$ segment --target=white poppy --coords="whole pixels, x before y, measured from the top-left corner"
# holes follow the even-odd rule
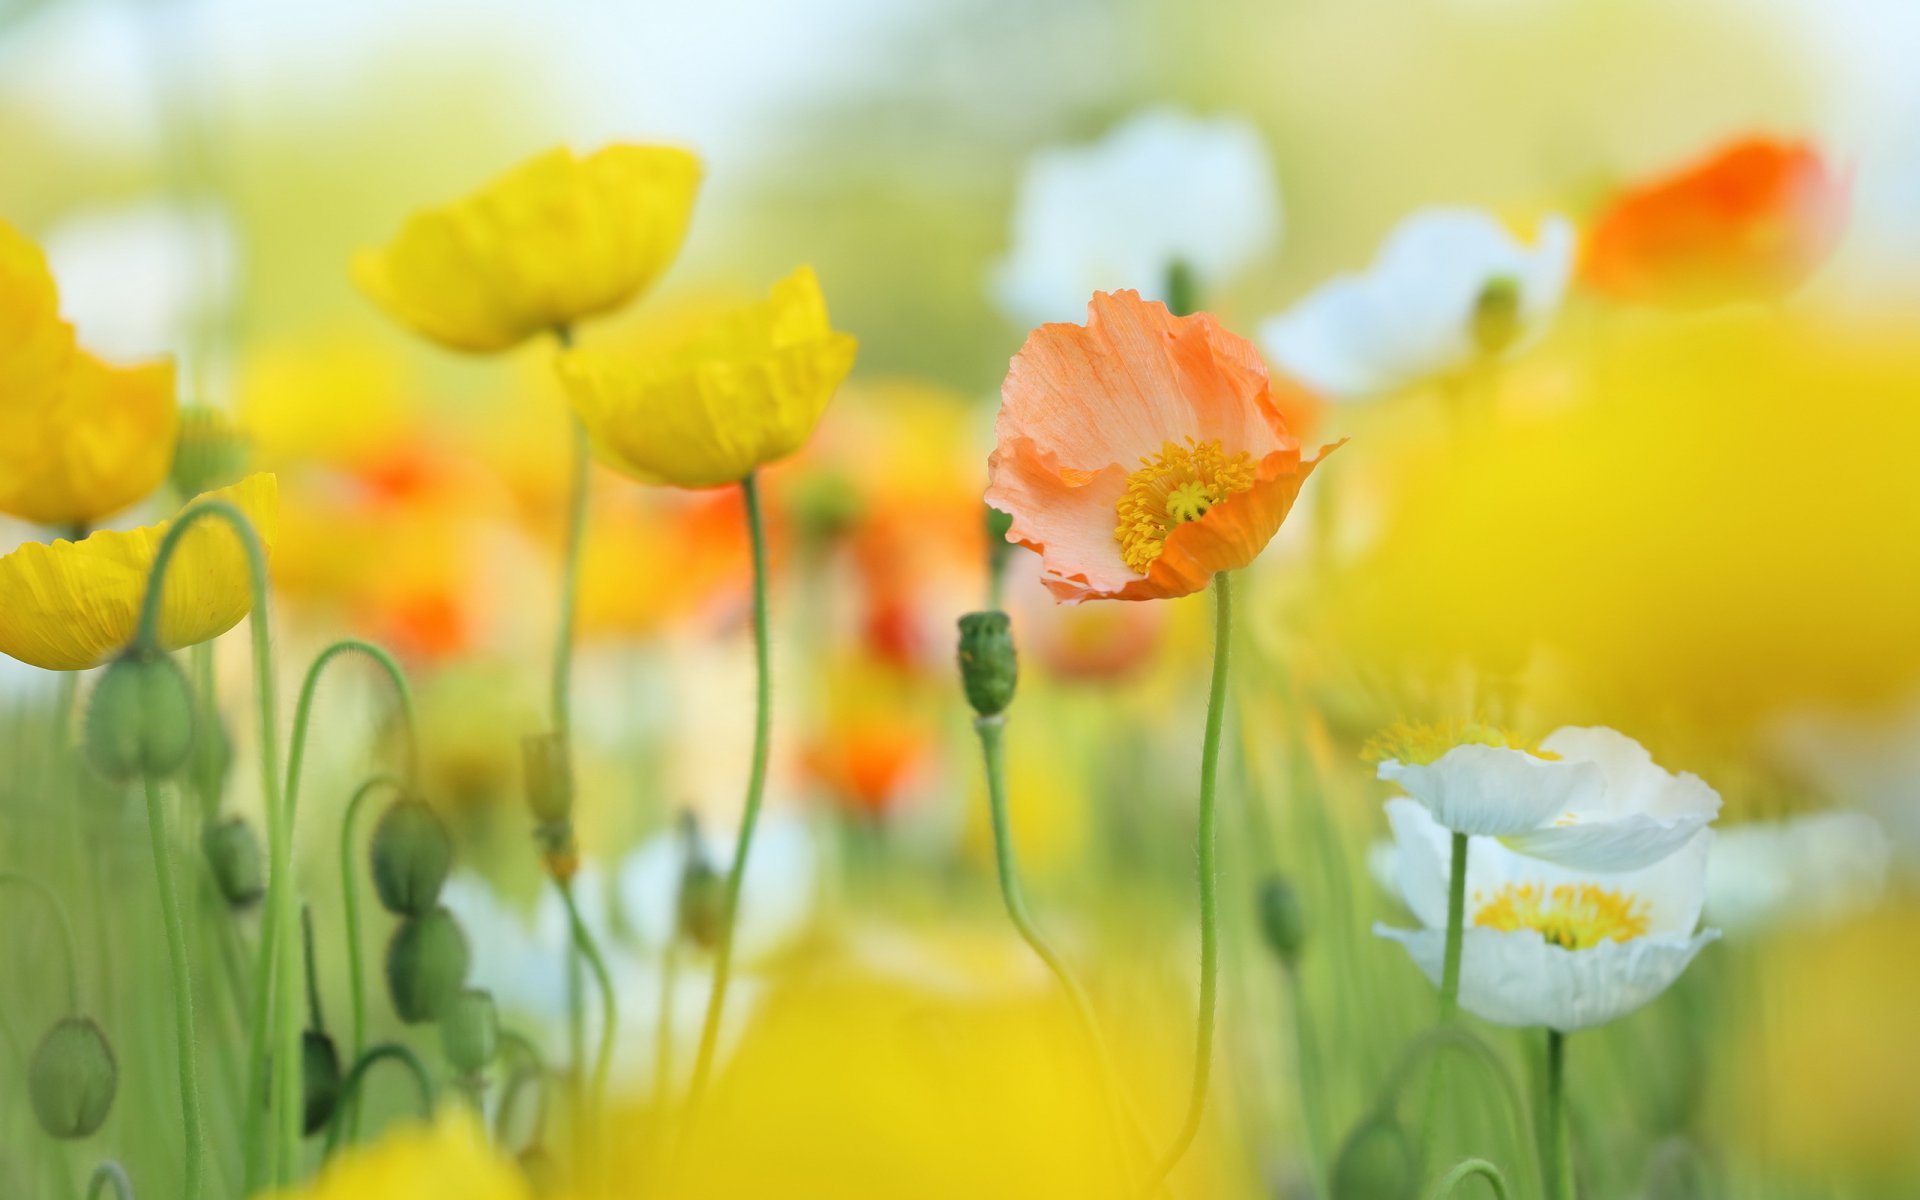
[[[1167,275],[1174,262],[1184,264],[1202,290],[1218,286],[1274,243],[1280,229],[1280,204],[1270,158],[1256,129],[1234,117],[1195,118],[1170,109],[1157,108],[1137,114],[1094,143],[1041,150],[1028,162],[1015,203],[1012,250],[990,273],[990,292],[1007,316],[1022,325],[1081,320],[1092,292],[1132,287],[1145,298],[1166,300]]]
[[[1598,804],[1605,780],[1598,766],[1564,761],[1516,748],[1467,742],[1453,747],[1429,763],[1388,759],[1377,766],[1378,777],[1399,784],[1409,795],[1427,808],[1440,825],[1453,832],[1486,836],[1506,836],[1530,833],[1567,811],[1588,809]]]
[[[1572,271],[1576,239],[1571,224],[1559,217],[1544,219],[1531,246],[1518,240],[1491,215],[1473,208],[1432,208],[1415,213],[1397,225],[1366,272],[1340,276],[1260,326],[1260,339],[1269,356],[1290,374],[1332,399],[1362,399],[1459,371],[1486,353],[1511,354],[1536,340],[1560,305]]]
[[[1459,1001],[1464,1009],[1495,1024],[1572,1031],[1608,1023],[1647,1004],[1674,982],[1703,946],[1720,936],[1716,929],[1696,930],[1705,896],[1707,859],[1713,831],[1701,828],[1665,860],[1633,870],[1606,872],[1568,868],[1520,854],[1489,838],[1473,838],[1469,844]],[[1424,928],[1409,931],[1376,924],[1375,933],[1404,945],[1422,971],[1438,985],[1443,973],[1451,835],[1419,803],[1399,797],[1386,805],[1397,848],[1396,874],[1404,900]]]
[[[1774,926],[1829,923],[1870,907],[1884,889],[1890,865],[1891,844],[1882,825],[1867,813],[1830,811],[1802,815],[1779,821],[1753,822],[1725,828],[1720,833],[1707,877],[1706,912],[1716,923],[1731,930],[1753,930]]]

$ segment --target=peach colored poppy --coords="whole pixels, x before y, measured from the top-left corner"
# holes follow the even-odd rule
[[[1224,330],[1211,313],[1174,318],[1163,305],[1129,290],[1093,295],[1086,325],[1046,324],[1035,330],[1013,360],[1002,390],[986,503],[1012,516],[1008,539],[1042,554],[1044,586],[1061,602],[1171,598],[1199,591],[1219,572],[1242,568],[1254,559],[1281,526],[1317,460],[1301,460],[1298,442],[1286,426],[1267,368],[1251,343]]]
[[[1751,137],[1731,144],[1685,169],[1622,193],[1601,213],[1590,234],[1583,259],[1582,276],[1593,289],[1622,300],[1697,308],[1744,299],[1773,299],[1792,291],[1823,263],[1838,241],[1844,220],[1848,189],[1813,148],[1803,143]]]

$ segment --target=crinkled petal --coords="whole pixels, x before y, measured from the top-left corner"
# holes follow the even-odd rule
[[[1390,759],[1378,765],[1379,778],[1395,782],[1427,807],[1441,824],[1454,831],[1485,836],[1505,836],[1530,832],[1562,813],[1593,805],[1605,784],[1601,770],[1594,765],[1544,759],[1519,750],[1475,744],[1456,746],[1432,764],[1409,764]]]

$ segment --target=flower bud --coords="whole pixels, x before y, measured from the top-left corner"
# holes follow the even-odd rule
[[[1285,966],[1292,967],[1296,962],[1307,937],[1306,924],[1297,893],[1283,876],[1273,874],[1262,883],[1258,897],[1258,912],[1261,931],[1269,947]]]
[[[186,764],[193,744],[193,704],[188,680],[175,662],[158,649],[130,648],[106,668],[95,686],[86,715],[84,736],[87,759],[100,775],[114,782],[127,782],[140,777],[160,778],[173,774]]]
[[[405,798],[389,806],[377,825],[371,840],[371,874],[382,905],[397,916],[416,916],[431,911],[436,904],[451,867],[452,851],[451,838],[439,817],[425,802]]]
[[[565,738],[557,733],[527,735],[523,740],[526,793],[530,809],[537,820],[544,825],[570,822],[573,797],[573,783]]]
[[[1339,1151],[1332,1168],[1328,1189],[1331,1200],[1409,1200],[1416,1195],[1416,1169],[1413,1149],[1404,1133],[1390,1117],[1369,1117],[1351,1131]]]
[[[497,1006],[491,993],[482,989],[466,989],[455,996],[441,1016],[440,1027],[443,1049],[449,1062],[462,1077],[479,1076],[492,1062],[497,1054],[499,1037],[499,1022]]]
[[[180,496],[189,498],[236,482],[246,473],[248,450],[245,437],[229,416],[219,409],[205,405],[187,405],[180,408],[171,477],[172,486]]]
[[[342,1071],[337,1049],[333,1040],[323,1032],[309,1029],[302,1034],[303,1135],[311,1137],[327,1127],[337,1107],[343,1085]]]
[[[1513,345],[1521,331],[1521,308],[1522,295],[1519,282],[1510,276],[1496,276],[1487,280],[1476,299],[1470,322],[1472,338],[1476,347],[1483,356],[1490,358],[1500,356]]]
[[[1165,284],[1166,298],[1166,307],[1171,315],[1178,317],[1188,316],[1200,308],[1199,283],[1192,266],[1185,259],[1176,259],[1168,265]]]
[[[450,912],[442,906],[424,914],[407,918],[397,929],[388,947],[386,970],[389,992],[396,1012],[405,1023],[416,1024],[437,1019],[462,988],[471,958],[466,937]]]
[[[238,910],[250,908],[262,898],[265,888],[264,862],[259,841],[251,826],[238,816],[206,824],[202,836],[202,849],[221,894],[231,908]]]
[[[848,532],[858,520],[861,512],[861,498],[853,482],[842,473],[830,470],[814,470],[789,489],[785,507],[804,542],[816,546],[830,545]]]
[[[690,812],[682,817],[684,857],[676,904],[676,924],[678,934],[704,950],[711,950],[717,943],[725,913],[725,880],[709,860],[699,835],[696,820]]]
[[[998,716],[1011,703],[1017,680],[1017,659],[1010,629],[1010,619],[1004,611],[971,612],[959,619],[960,634],[958,659],[968,701],[980,717]]]
[[[31,1103],[41,1127],[56,1140],[86,1138],[99,1128],[110,1110],[117,1088],[117,1066],[112,1049],[100,1027],[89,1018],[71,1017],[56,1023],[40,1042],[28,1067],[28,1084]]]

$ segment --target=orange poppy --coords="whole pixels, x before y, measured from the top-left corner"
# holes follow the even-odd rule
[[[1825,260],[1840,237],[1848,189],[1810,145],[1753,137],[1734,143],[1676,173],[1622,193],[1598,218],[1589,237],[1582,267],[1583,279],[1596,290],[1622,300],[1697,308],[1744,299],[1775,299],[1795,289]]]
[[[1267,368],[1251,343],[1226,331],[1208,312],[1175,318],[1164,306],[1130,290],[1093,295],[1086,325],[1046,324],[1035,330],[1012,361],[1003,389],[986,502],[1013,517],[1007,539],[1041,553],[1044,584],[1061,603],[1107,598],[1134,600],[1176,597],[1203,590],[1215,573],[1247,566],[1277,532],[1317,460],[1303,460],[1282,415]]]

